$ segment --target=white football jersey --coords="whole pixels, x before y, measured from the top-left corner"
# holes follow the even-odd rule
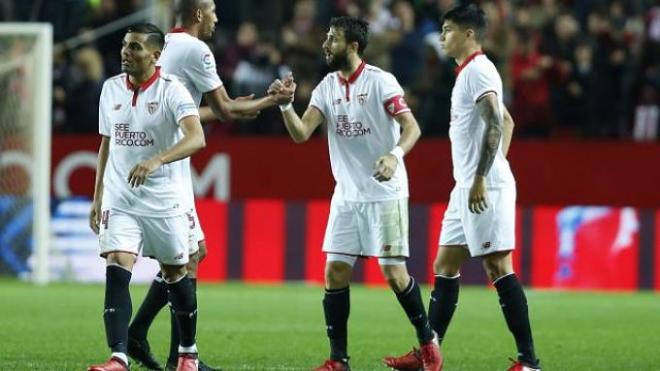
[[[373,176],[377,159],[391,151],[398,143],[400,136],[400,125],[393,119],[396,115],[410,111],[403,98],[404,94],[403,90],[393,75],[374,66],[368,65],[363,62],[353,75],[347,81],[336,72],[330,73],[317,85],[312,94],[310,105],[321,111],[327,124],[329,150],[332,172],[336,182],[335,196],[347,201],[366,202],[408,198],[408,181],[404,163],[399,163],[393,176],[389,181],[379,182]]]
[[[178,123],[185,117],[198,114],[198,110],[190,94],[174,76],[163,74],[157,69],[155,74],[146,82],[137,88],[133,86],[125,73],[107,79],[104,83],[100,99],[99,116],[99,134],[109,137],[109,153],[103,181],[104,186],[102,204],[105,209],[111,208],[137,215],[153,217],[168,217],[182,214],[186,211],[183,197],[184,183],[181,160],[163,165],[147,177],[145,183],[133,189],[128,182],[129,172],[136,164],[168,149],[180,139]]]
[[[181,29],[174,29],[165,36],[165,45],[157,63],[161,68],[164,73],[172,74],[176,76],[191,94],[196,105],[200,106],[203,94],[214,90],[223,85],[221,80],[218,75],[214,56],[207,44],[193,36],[185,32]]]
[[[477,105],[477,99],[488,92],[495,92],[500,106],[500,115],[504,113],[502,82],[499,74],[493,63],[484,55],[476,52],[457,68],[458,74],[452,91],[449,136],[450,137],[454,178],[458,187],[471,188],[481,153],[486,125],[479,112]],[[502,142],[500,140],[500,147],[486,178],[487,187],[502,187],[514,185],[515,181],[508,162],[501,150]]]
[[[165,46],[159,59],[158,63],[163,72],[175,75],[181,81],[192,96],[196,106],[200,106],[203,94],[214,90],[223,85],[217,73],[214,56],[207,44],[185,32],[180,28],[174,28],[165,37]],[[184,192],[186,199],[186,207],[194,210],[194,194],[193,190],[190,157],[182,160],[182,168],[185,184]]]

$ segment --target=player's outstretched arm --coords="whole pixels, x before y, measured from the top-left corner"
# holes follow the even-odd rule
[[[261,98],[255,99],[251,96],[234,99],[230,98],[224,86],[221,86],[216,89],[204,94],[206,100],[215,116],[222,121],[232,120],[251,119],[255,118],[261,110],[280,104],[287,102],[290,97],[283,96],[282,94],[267,95]]]
[[[199,108],[200,121],[204,124],[205,123],[215,121],[216,119],[220,119],[215,113],[210,106],[204,106]],[[238,101],[243,100],[250,100],[254,99],[254,93],[248,96],[243,96],[237,97],[234,99]],[[251,119],[256,117],[259,113],[258,111],[256,114],[249,117],[243,117],[246,119]]]
[[[190,115],[183,118],[179,121],[179,125],[184,135],[179,141],[165,151],[156,155],[153,157],[134,166],[129,174],[128,181],[132,187],[137,187],[143,184],[149,174],[153,173],[157,169],[164,164],[170,163],[190,156],[206,146],[204,133],[198,116],[194,115]]]
[[[290,107],[282,112],[282,116],[284,120],[285,126],[291,137],[295,143],[303,143],[307,141],[318,126],[322,124],[324,120],[323,114],[314,106],[309,106],[301,119],[292,107]]]
[[[421,130],[414,116],[411,112],[405,112],[396,116],[395,119],[398,122],[402,129],[399,141],[394,149],[388,153],[382,156],[376,161],[375,168],[374,178],[379,181],[387,181],[393,176],[397,166],[403,161],[403,156],[410,151],[421,136]]]
[[[291,137],[295,143],[302,143],[308,140],[317,127],[323,123],[325,119],[322,112],[317,108],[313,106],[309,106],[301,119],[291,104],[295,95],[296,84],[292,75],[288,75],[282,80],[277,79],[272,83],[268,89],[268,94],[272,96],[291,97],[287,102],[279,103],[285,126]]]
[[[109,152],[109,137],[104,135],[103,134],[98,154],[96,174],[92,207],[90,213],[90,228],[97,234],[99,233],[99,229],[101,213],[101,204],[103,193],[103,180]]]
[[[502,151],[505,157],[507,157],[510,146],[512,140],[513,132],[515,124],[512,117],[509,112],[505,105],[504,107],[503,118],[503,126]]]

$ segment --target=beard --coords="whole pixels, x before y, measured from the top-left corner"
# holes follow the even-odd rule
[[[342,50],[344,51],[338,52],[331,56],[327,63],[329,68],[334,71],[337,70],[348,69],[349,63],[346,49]]]

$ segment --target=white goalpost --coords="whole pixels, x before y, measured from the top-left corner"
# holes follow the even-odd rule
[[[52,55],[53,47],[52,28],[50,24],[27,23],[0,23],[0,249],[1,267],[8,271],[0,274],[13,273],[20,277],[29,279],[38,284],[48,283],[48,259],[50,238],[50,195],[51,137]]]

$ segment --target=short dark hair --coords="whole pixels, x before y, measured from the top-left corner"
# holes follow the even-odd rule
[[[178,21],[186,25],[191,19],[196,9],[202,9],[205,2],[208,2],[208,0],[177,0],[175,8],[175,14]]]
[[[162,31],[156,26],[150,23],[141,23],[128,28],[127,33],[139,33],[147,35],[146,40],[147,45],[153,48],[157,48],[158,50],[162,50],[164,45],[164,35]]]
[[[486,17],[484,11],[475,4],[470,3],[457,6],[447,12],[443,17],[441,23],[447,21],[451,21],[464,28],[471,28],[475,31],[477,40],[482,41],[485,36],[486,27],[487,27]]]
[[[368,32],[369,25],[367,21],[353,17],[344,16],[340,17],[333,17],[330,22],[330,27],[339,28],[343,30],[345,39],[347,43],[354,42],[358,42],[358,54],[361,55],[368,45]]]

